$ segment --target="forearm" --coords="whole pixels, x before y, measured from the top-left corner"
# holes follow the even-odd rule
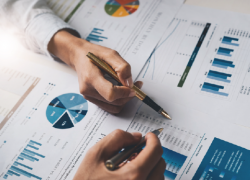
[[[59,31],[63,29],[76,36],[80,37],[79,33],[73,29],[70,25],[66,23],[61,19],[53,13],[53,12],[47,5],[46,0],[27,0],[23,1],[9,0],[0,0],[0,16],[4,17],[16,27],[18,28],[19,32],[18,32],[20,39],[26,47],[35,52],[43,54],[50,56],[50,54],[48,51],[48,44],[52,37]]]
[[[62,30],[58,32],[53,36],[48,45],[48,51],[59,58],[64,62],[70,66],[75,69],[74,64],[74,56],[76,52],[79,47],[83,47],[84,45],[85,40],[80,39],[67,32],[67,31]]]

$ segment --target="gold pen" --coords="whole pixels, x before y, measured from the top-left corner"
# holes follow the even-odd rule
[[[163,109],[144,93],[144,92],[134,85],[133,85],[132,89],[136,92],[136,97],[142,101],[153,109],[160,114],[165,117],[171,120],[171,118],[167,112],[163,110]],[[121,83],[116,73],[112,68],[110,65],[109,65],[104,61],[95,56],[93,53],[89,52],[87,55],[87,56],[92,62],[93,63],[97,66],[103,70],[118,82]]]

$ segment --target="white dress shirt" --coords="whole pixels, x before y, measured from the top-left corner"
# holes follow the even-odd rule
[[[79,33],[57,16],[54,13],[47,5],[46,0],[0,0],[0,16],[1,16],[18,28],[19,34],[23,36],[22,40],[27,47],[32,50],[32,51],[50,56],[50,54],[47,49],[48,44],[53,35],[60,30],[64,29],[76,36],[80,37]]]

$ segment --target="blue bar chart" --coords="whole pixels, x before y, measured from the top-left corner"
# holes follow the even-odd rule
[[[93,29],[89,35],[87,36],[86,40],[90,42],[100,42],[104,40],[104,39],[108,39],[107,37],[101,36],[104,30],[102,29],[97,28],[93,28]]]
[[[231,68],[235,68],[235,66],[232,61],[229,61],[221,59],[215,58],[212,64],[212,66],[224,69],[228,69],[230,67]]]
[[[240,40],[238,38],[234,38],[226,36],[224,36],[222,40],[222,43],[227,45],[238,46],[240,45],[237,43],[233,43],[236,41],[237,42]]]
[[[216,138],[214,138],[201,163],[195,174],[192,179],[193,180],[198,180],[196,179],[203,180],[207,179],[220,180],[248,180],[250,177],[249,171],[250,159],[250,152],[249,150],[236,145],[226,141]]]
[[[226,48],[220,47],[219,48],[217,54],[220,55],[231,57],[232,56],[232,52],[235,52],[233,51],[235,50]]]
[[[230,83],[231,81],[227,79],[230,77],[232,77],[232,75],[230,74],[223,73],[211,70],[209,70],[207,77],[208,78],[215,80],[221,81],[223,82]]]
[[[187,158],[187,156],[185,156],[177,152],[171,150],[164,147],[162,147],[163,149],[163,153],[162,158],[165,160],[166,164],[166,169],[164,173],[165,179],[172,180],[174,180],[176,178],[177,174],[185,162]]]
[[[7,172],[3,177],[4,179],[8,179],[9,176],[15,176],[20,177],[24,176],[28,178],[34,178],[36,179],[41,180],[42,178],[38,176],[31,173],[33,169],[30,165],[27,165],[27,162],[34,162],[38,161],[42,158],[45,158],[45,156],[37,152],[42,144],[32,140],[29,141],[29,142],[23,150],[19,155],[15,161],[11,166]]]
[[[226,97],[230,94],[222,92],[219,91],[224,89],[224,86],[222,86],[218,85],[205,82],[202,87],[201,91],[212,93],[217,95],[226,96]]]

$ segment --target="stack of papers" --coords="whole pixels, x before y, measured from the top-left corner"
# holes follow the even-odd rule
[[[145,0],[113,0],[58,1],[52,0],[47,3],[66,21],[76,28],[80,32],[81,36],[91,42],[117,50],[131,65],[133,78],[144,82],[143,91],[171,114],[172,121],[163,118],[140,101],[135,99],[128,103],[119,116],[114,116],[104,111],[95,105],[85,100],[79,93],[77,77],[35,64],[17,64],[16,68],[7,65],[0,68],[0,179],[72,179],[87,151],[93,145],[115,129],[122,129],[129,132],[140,132],[144,135],[148,132],[158,128],[165,128],[160,137],[164,152],[162,156],[166,162],[165,179],[173,180],[200,179],[215,179],[244,180],[250,178],[248,170],[250,163],[250,146],[247,142],[250,135],[249,127],[248,108],[250,104],[250,71],[249,50],[250,46],[249,15],[181,4],[183,1],[169,0],[159,0],[155,1]]]

